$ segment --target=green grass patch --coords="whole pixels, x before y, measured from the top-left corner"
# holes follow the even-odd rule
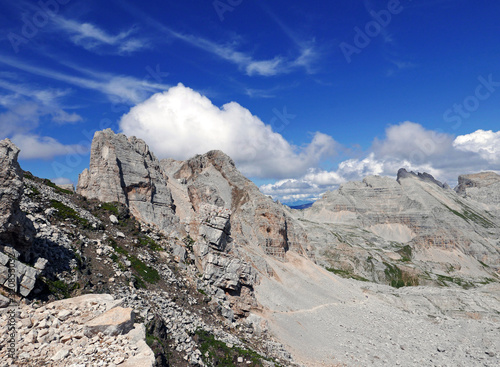
[[[463,288],[463,289],[467,289],[474,288],[474,284],[463,279],[457,277],[453,277],[442,275],[437,274],[437,279],[439,284],[442,285],[446,286],[450,285],[447,283],[453,283]]]
[[[138,241],[139,246],[143,247],[147,247],[153,251],[164,251],[164,248],[157,244],[153,239],[146,235],[140,235],[138,239],[139,243]]]
[[[483,267],[488,268],[489,268],[489,265],[488,265],[483,262],[479,260],[478,261]]]
[[[207,293],[202,289],[200,289],[196,290],[201,294],[205,296],[207,296]]]
[[[42,179],[42,183],[52,188],[57,192],[63,194],[73,195],[74,193],[74,192],[69,190],[63,189],[58,186],[54,183],[48,179]]]
[[[132,265],[132,267],[138,274],[142,279],[148,283],[156,283],[160,280],[160,276],[158,272],[153,268],[148,266],[143,262],[133,255],[129,255],[128,258]]]
[[[385,262],[383,264],[387,267],[384,271],[387,280],[391,286],[395,288],[399,288],[407,286],[418,286],[419,282],[418,277],[415,276],[403,271],[398,267]]]
[[[411,262],[412,256],[412,248],[408,245],[406,245],[396,252],[401,255],[401,261],[406,262]]]
[[[145,289],[147,288],[144,282],[139,276],[135,275],[133,275],[134,281],[134,286],[137,288],[141,288]]]
[[[101,208],[112,213],[113,214],[118,217],[119,216],[119,212],[118,208],[115,204],[111,203],[102,203],[101,206]]]
[[[471,209],[467,206],[458,201],[456,202],[461,205],[463,209],[462,213],[452,209],[443,203],[443,205],[450,211],[457,216],[463,219],[469,223],[473,222],[482,226],[486,228],[490,228],[495,227],[495,224],[486,218],[476,213]]]
[[[48,288],[50,293],[54,295],[58,298],[70,298],[71,294],[71,292],[81,287],[78,283],[68,284],[65,282],[61,280],[57,280],[53,281],[53,280],[44,279],[44,283],[46,284]]]
[[[330,231],[332,235],[334,235],[337,239],[338,241],[342,243],[343,241],[343,240],[340,234],[336,233],[332,231]]]
[[[56,215],[59,219],[63,220],[70,219],[78,223],[84,227],[90,227],[89,222],[86,218],[81,218],[75,210],[67,206],[61,202],[55,200],[51,200],[51,206],[56,209],[57,209],[57,213]]]
[[[33,199],[41,196],[41,194],[37,187],[33,185],[29,185],[28,188],[32,191],[28,195],[29,198]]]
[[[236,367],[238,357],[242,357],[246,361],[245,365],[253,367],[263,367],[262,359],[263,360],[274,362],[276,367],[281,367],[279,364],[272,360],[261,355],[254,351],[241,348],[235,346],[230,348],[227,344],[216,339],[213,335],[206,331],[199,328],[195,333],[198,339],[203,360],[206,365],[212,367]]]
[[[347,270],[339,269],[337,269],[328,267],[325,269],[341,277],[349,279],[354,279],[360,281],[368,282],[369,280],[365,278],[355,274]]]

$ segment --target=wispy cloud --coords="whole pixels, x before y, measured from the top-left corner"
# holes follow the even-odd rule
[[[147,41],[131,37],[137,31],[137,27],[133,26],[127,30],[114,35],[109,33],[93,24],[85,22],[81,23],[75,20],[71,20],[60,17],[56,17],[55,22],[59,29],[67,32],[70,38],[73,43],[90,51],[97,52],[124,54],[129,54],[140,50],[147,47]]]
[[[312,72],[311,65],[312,61],[316,59],[316,55],[312,48],[304,48],[296,58],[290,58],[279,55],[271,59],[259,60],[246,53],[239,51],[232,45],[223,45],[204,38],[192,35],[184,34],[171,30],[166,27],[162,27],[168,34],[176,39],[183,41],[195,47],[210,53],[224,60],[235,64],[249,76],[259,75],[260,76],[272,76],[289,73],[299,68],[303,68],[308,72]]]
[[[304,68],[307,72],[311,72],[310,64],[314,58],[312,48],[306,47],[300,49],[297,57],[286,57],[282,55],[276,55],[271,58],[265,59],[258,59],[249,53],[238,50],[234,43],[218,43],[206,38],[191,34],[181,33],[170,28],[157,21],[136,7],[129,3],[124,3],[119,4],[131,14],[140,18],[147,24],[154,27],[174,40],[178,40],[211,54],[223,60],[234,64],[247,75],[252,76],[256,75],[261,76],[272,76],[289,73],[300,68]]]
[[[9,109],[13,106],[21,105],[26,103],[24,96],[33,101],[39,111],[40,114],[47,114],[52,115],[52,120],[59,124],[79,122],[83,120],[81,116],[75,113],[69,113],[59,106],[59,99],[69,94],[70,90],[64,90],[51,88],[43,89],[37,89],[31,85],[17,84],[12,83],[6,80],[0,79],[0,90],[4,89],[12,94],[3,95],[1,100],[3,107]]]
[[[53,121],[57,123],[61,123],[76,122],[81,120],[80,116],[74,113],[70,114],[63,110],[58,108],[52,109],[38,101],[33,100],[27,100],[24,95],[16,94],[12,94],[5,96],[0,96],[0,100],[5,111],[0,113],[0,126],[1,138],[10,137],[13,141],[21,150],[20,159],[41,159],[48,160],[58,156],[76,152],[84,155],[88,149],[81,145],[66,145],[51,137],[43,136],[34,133],[40,125],[41,118],[50,114]]]
[[[97,72],[93,70],[72,66],[73,70],[77,71],[87,76],[76,76],[33,65],[7,57],[0,56],[0,62],[13,68],[27,72],[36,75],[59,81],[82,88],[99,91],[104,94],[113,102],[127,103],[134,105],[143,101],[153,93],[160,91],[167,90],[170,86],[160,83],[154,83],[149,81],[145,78],[139,79],[129,76],[117,75],[110,73]]]
[[[304,37],[299,36],[296,31],[295,31],[287,25],[273,12],[270,9],[264,2],[258,4],[278,26],[282,31],[291,41],[295,46],[299,52],[299,56],[291,62],[294,67],[303,67],[307,73],[312,74],[315,72],[314,65],[320,57],[321,53],[317,50],[315,39],[305,40]]]

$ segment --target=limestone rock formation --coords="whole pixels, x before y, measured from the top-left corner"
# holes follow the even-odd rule
[[[245,315],[255,304],[252,296],[254,284],[258,281],[258,271],[265,273],[269,270],[263,257],[269,256],[284,260],[286,252],[290,250],[305,253],[302,246],[308,241],[305,232],[297,225],[286,208],[261,193],[256,185],[242,175],[228,156],[219,151],[212,151],[202,155],[198,155],[186,161],[164,160],[160,163],[142,140],[113,133],[110,129],[96,133],[92,143],[90,167],[80,175],[77,192],[84,196],[106,202],[119,202],[127,205],[134,216],[143,222],[154,225],[166,234],[185,239],[185,247],[176,245],[173,255],[180,261],[194,260],[207,281],[227,293],[237,316]],[[194,255],[193,259],[187,258],[191,247]]]
[[[56,366],[67,367],[71,366],[106,365],[134,366],[154,367],[154,353],[145,341],[146,337],[144,324],[131,324],[130,312],[126,312],[120,307],[114,307],[119,301],[114,300],[110,294],[89,294],[73,298],[47,303],[43,307],[24,304],[16,305],[16,332],[19,337],[16,343],[17,353],[14,360],[8,355],[5,348],[0,348],[0,366],[24,365]],[[7,345],[11,324],[7,322],[10,312],[0,312],[0,345]],[[113,318],[112,314],[122,316]],[[113,329],[114,333],[109,333]]]
[[[458,184],[455,191],[466,200],[471,202],[480,207],[485,211],[496,217],[500,217],[500,175],[493,172],[483,172],[481,173],[464,175],[460,175],[458,179]]]
[[[470,195],[474,188],[478,188],[494,187],[500,185],[500,175],[494,172],[480,172],[482,173],[461,175],[458,178],[458,184],[455,190],[462,195]]]
[[[117,202],[127,205],[134,216],[147,223],[154,224],[165,230],[172,229],[177,221],[175,214],[171,195],[167,183],[167,178],[162,174],[158,160],[143,141],[134,137],[128,138],[122,134],[115,134],[110,128],[96,133],[92,142],[90,167],[80,175],[76,192],[90,199],[94,198],[104,202]]]
[[[367,279],[403,285],[413,285],[453,277],[482,281],[487,278],[496,278],[500,269],[500,248],[497,243],[500,225],[499,218],[486,211],[474,201],[464,199],[428,174],[409,173],[405,170],[399,170],[397,181],[387,177],[369,176],[361,182],[351,182],[341,185],[338,190],[327,193],[309,209],[294,212],[307,231],[318,262],[345,272],[351,272]]]
[[[173,190],[174,200],[177,207],[184,207],[179,213],[181,220],[187,223],[199,214],[203,215],[202,204],[210,204],[223,209],[231,211],[230,221],[232,237],[242,246],[258,246],[270,255],[283,258],[286,251],[290,249],[302,252],[302,244],[306,242],[306,236],[301,228],[297,228],[292,224],[293,220],[284,207],[272,201],[272,199],[262,194],[256,185],[241,174],[230,157],[220,151],[212,151],[202,155],[196,156],[184,162],[178,162],[170,160],[162,160],[161,164],[167,175],[176,179],[177,190]],[[196,231],[196,226],[192,226],[192,230]]]
[[[22,171],[17,161],[20,150],[8,139],[0,141],[0,245],[10,245],[22,252],[26,251],[30,247],[35,231],[32,223],[26,217],[20,208],[20,202],[23,191],[23,176]]]
[[[307,237],[301,227],[297,225],[286,208],[261,193],[256,185],[241,174],[230,157],[220,151],[211,151],[203,155],[198,155],[186,161],[162,160],[161,165],[166,175],[170,177],[170,187],[179,218],[185,229],[196,242],[194,246],[197,261],[205,279],[226,292],[236,317],[246,316],[251,308],[256,306],[253,296],[254,287],[258,280],[258,272],[266,274],[270,271],[265,258],[269,256],[283,261],[287,251],[291,250],[304,254],[303,245],[307,243]]]

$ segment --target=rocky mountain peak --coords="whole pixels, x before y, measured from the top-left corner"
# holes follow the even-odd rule
[[[418,172],[416,173],[412,171],[408,172],[406,169],[402,168],[398,170],[397,177],[397,182],[399,182],[400,184],[401,179],[410,178],[416,178],[421,180],[425,182],[430,182],[435,184],[443,188],[448,188],[448,185],[446,183],[444,184],[434,178],[432,175],[425,172],[422,173]]]
[[[480,172],[482,173],[460,175],[458,178],[458,184],[455,190],[458,194],[465,194],[468,188],[481,188],[486,187],[500,183],[500,175],[494,172]]]
[[[154,224],[164,228],[170,227],[174,229],[176,220],[171,193],[168,187],[167,179],[161,172],[160,163],[144,141],[135,137],[128,138],[122,134],[116,134],[110,129],[96,132],[91,147],[91,156],[89,169],[84,170],[80,175],[76,192],[90,199],[97,199],[103,202],[117,202],[127,205],[133,214],[147,223]]]
[[[34,228],[31,222],[26,217],[20,208],[20,203],[23,190],[23,174],[17,160],[20,150],[8,139],[0,141],[0,244],[7,244],[12,246],[23,252],[30,246],[34,235]]]

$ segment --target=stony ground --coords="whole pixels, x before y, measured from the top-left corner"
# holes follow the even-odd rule
[[[15,360],[9,357],[5,349],[0,350],[0,366],[90,366],[116,366],[151,365],[155,358],[153,352],[147,345],[145,341],[145,329],[143,324],[133,324],[129,311],[119,306],[122,302],[113,300],[113,296],[107,295],[90,295],[48,303],[42,306],[36,304],[32,305],[21,303],[20,307],[15,307],[16,312],[17,356]],[[9,339],[7,330],[9,313],[7,308],[0,311],[0,344],[6,345]],[[110,312],[114,312],[113,319],[106,317]],[[106,332],[113,330],[113,336]]]
[[[307,260],[297,256],[289,256],[290,263],[273,263],[275,278],[266,278],[256,291],[260,303],[264,306],[260,314],[270,320],[269,326],[282,342],[289,347],[293,355],[306,366],[331,366],[335,365],[362,366],[500,366],[500,290],[498,285],[488,285],[482,289],[472,290],[420,287],[396,289],[381,285],[338,278]]]

